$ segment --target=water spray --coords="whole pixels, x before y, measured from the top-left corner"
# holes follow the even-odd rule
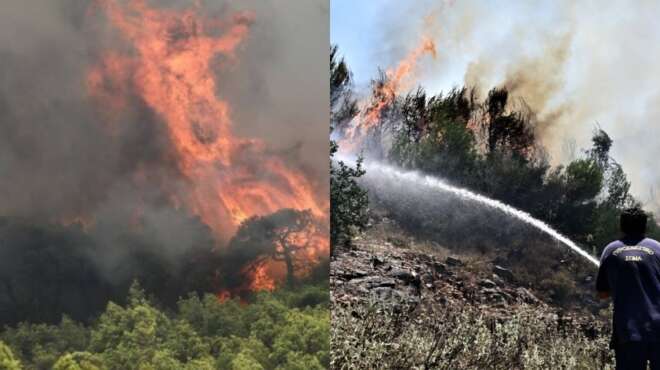
[[[435,191],[448,192],[458,197],[481,204],[500,211],[540,230],[560,242],[585,259],[597,267],[599,266],[599,261],[593,256],[582,249],[572,241],[544,222],[535,218],[528,213],[501,202],[473,192],[466,189],[451,185],[433,176],[422,174],[416,171],[409,171],[400,169],[390,165],[379,162],[371,161],[363,163],[363,167],[366,171],[365,180],[389,178],[401,184],[410,184],[411,187],[426,187]],[[353,160],[345,158],[340,159],[349,162],[354,162]]]

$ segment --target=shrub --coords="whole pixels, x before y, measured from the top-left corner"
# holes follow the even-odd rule
[[[346,307],[337,307],[333,310],[332,327],[332,367],[338,369],[380,368],[385,369],[429,369],[483,368],[494,369],[606,369],[613,365],[608,348],[609,337],[604,334],[591,339],[577,327],[557,325],[557,320],[550,313],[528,306],[521,306],[508,317],[489,317],[475,307],[467,306],[449,306],[433,309],[427,308],[416,314],[409,314],[407,310],[358,305]]]

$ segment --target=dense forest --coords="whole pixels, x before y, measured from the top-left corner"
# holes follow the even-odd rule
[[[9,370],[20,369],[92,370],[98,369],[327,369],[329,362],[329,322],[327,285],[321,283],[293,289],[283,289],[272,293],[264,292],[256,294],[247,301],[235,299],[221,301],[214,295],[191,295],[178,301],[175,309],[163,308],[154,298],[148,298],[138,283],[131,285],[126,304],[121,305],[110,302],[101,315],[89,324],[82,324],[64,316],[58,324],[36,324],[25,322],[4,329],[0,335],[0,368]]]

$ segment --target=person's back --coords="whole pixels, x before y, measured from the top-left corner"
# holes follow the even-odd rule
[[[646,369],[647,360],[651,362],[652,369],[660,369],[660,243],[644,236],[646,228],[647,217],[640,208],[625,210],[621,216],[621,227],[624,237],[608,245],[603,251],[597,281],[597,289],[603,298],[611,294],[614,302],[613,331],[613,344],[616,354],[617,369]]]

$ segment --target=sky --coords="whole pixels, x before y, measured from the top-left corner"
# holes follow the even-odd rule
[[[621,164],[631,180],[633,193],[648,208],[660,211],[660,203],[654,195],[660,181],[660,167],[654,159],[660,157],[660,79],[660,51],[657,47],[660,35],[660,24],[654,15],[660,14],[660,5],[651,1],[638,1],[633,8],[626,1],[610,1],[606,6],[596,1],[447,1],[430,0],[402,1],[368,1],[331,0],[331,43],[336,44],[352,70],[357,93],[365,93],[378,70],[393,67],[426,36],[436,42],[437,58],[422,57],[414,73],[414,82],[433,94],[463,85],[475,86],[483,93],[495,86],[508,86],[514,97],[523,99],[539,116],[538,133],[554,165],[562,164],[580,155],[582,149],[589,149],[591,136],[596,127],[602,127],[614,140],[612,155]]]

